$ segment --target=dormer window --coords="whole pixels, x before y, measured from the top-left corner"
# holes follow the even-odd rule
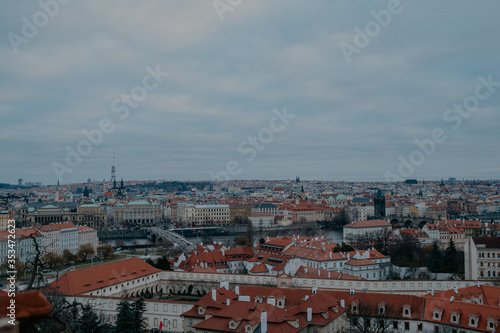
[[[229,328],[234,330],[235,329],[237,328],[240,322],[239,320],[238,322],[232,319],[229,322]]]
[[[441,321],[442,319],[442,315],[444,310],[445,309],[441,306],[438,307],[433,309],[433,319]]]
[[[351,311],[352,313],[357,314],[359,313],[359,301],[355,300],[351,303]]]
[[[378,314],[380,315],[384,315],[386,311],[386,305],[388,305],[384,302],[380,302],[378,305]]]
[[[500,318],[500,316],[497,315],[493,317],[489,317],[487,321],[487,330],[496,331],[496,329],[498,325],[498,321]]]
[[[456,324],[458,324],[460,319],[461,311],[462,310],[453,310],[451,313],[451,318],[450,322]]]
[[[479,313],[475,314],[474,313],[469,315],[469,326],[477,328],[478,326],[479,319],[480,315],[478,314]]]
[[[403,306],[403,317],[407,318],[411,318],[411,305],[407,303],[406,302]]]
[[[205,310],[204,308],[200,306],[199,308],[198,306],[198,314],[200,315],[204,315],[205,311]]]

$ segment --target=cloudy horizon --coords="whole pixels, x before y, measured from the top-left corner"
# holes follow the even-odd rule
[[[8,2],[0,14],[0,85],[0,103],[2,150],[0,183],[17,183],[17,179],[52,184],[108,179],[115,154],[118,179],[133,180],[292,179],[366,181],[381,181],[411,178],[431,180],[452,177],[470,179],[500,179],[500,83],[498,2],[445,1],[437,3],[395,0],[360,3],[348,1],[233,1],[221,0],[198,2],[152,0],[146,3],[127,0],[99,1],[41,0],[37,2]]]

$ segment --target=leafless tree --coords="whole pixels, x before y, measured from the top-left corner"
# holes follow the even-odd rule
[[[380,252],[385,255],[387,255],[389,250],[389,247],[391,243],[392,239],[392,233],[390,230],[384,229],[386,230],[380,230],[372,234],[373,239],[372,241],[373,246]]]
[[[361,302],[352,304],[347,310],[347,315],[349,330],[350,332],[369,333],[388,333],[395,332],[393,325],[395,318],[395,312],[393,308],[389,306],[384,302],[377,303],[363,303]]]
[[[247,240],[252,244],[254,243],[254,230],[252,222],[247,218],[246,219],[246,226],[247,224],[246,236]]]
[[[45,267],[56,271],[58,276],[59,271],[62,269],[65,263],[65,259],[62,256],[52,252],[47,252],[49,253],[45,253],[42,257],[42,261]]]
[[[174,248],[174,244],[171,240],[162,238],[162,241],[158,242],[156,242],[156,249],[160,256],[164,256],[169,257]]]
[[[108,244],[109,245],[104,245],[97,248],[97,252],[104,260],[105,261],[108,259],[112,258],[114,253],[114,249],[113,246]]]
[[[44,253],[42,246],[38,243],[35,232],[29,235],[32,240],[35,252],[31,260],[27,261],[25,266],[31,268],[31,276],[27,288],[29,290],[35,287],[39,287],[43,284],[44,278],[42,273],[43,271],[43,264],[42,257]]]

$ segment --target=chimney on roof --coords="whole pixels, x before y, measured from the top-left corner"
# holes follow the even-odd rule
[[[212,289],[212,299],[215,303],[216,301],[216,290],[214,289]]]
[[[268,332],[267,321],[267,312],[263,311],[262,313],[261,311],[261,316],[260,320],[261,324],[261,328],[260,332],[262,333],[266,333]]]
[[[350,296],[354,296],[355,294],[355,290],[356,289],[352,288],[350,290]]]
[[[318,289],[316,286],[312,288],[312,293],[313,295],[317,293]]]
[[[454,296],[451,296],[450,299],[450,303],[453,303],[454,299]]]
[[[321,274],[321,272],[319,268],[318,270],[318,276],[322,275]]]
[[[239,294],[239,286],[235,286],[235,292],[238,296]]]
[[[432,295],[430,296],[434,296],[434,290],[432,289],[428,289],[428,292]]]
[[[226,302],[229,307],[230,303],[230,301],[229,297],[226,301]]]
[[[458,287],[455,285],[453,288],[453,289],[456,295],[457,294],[458,296]]]
[[[239,301],[245,302],[249,302],[251,301],[250,296],[243,295],[239,295],[238,300]]]
[[[309,324],[312,320],[312,308],[308,307],[310,308],[307,308],[307,320]]]
[[[308,269],[306,267],[304,270],[305,274],[307,274]]]
[[[330,272],[328,272],[328,278],[330,278]]]
[[[276,305],[276,300],[273,296],[269,296],[267,300],[267,303],[274,306]]]

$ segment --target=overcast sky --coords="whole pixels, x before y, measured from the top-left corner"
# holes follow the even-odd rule
[[[450,177],[491,179],[500,177],[500,42],[500,2],[496,1],[355,1],[263,1],[247,0],[187,1],[68,1],[43,0],[39,2],[11,1],[2,4],[0,15],[0,171],[0,182],[17,184],[17,178],[49,184],[109,179],[113,152],[116,156],[117,178],[128,180],[167,179],[177,180],[238,179],[291,179],[298,175],[303,179],[380,181],[395,178],[441,179]],[[455,104],[468,103],[468,111],[451,110]],[[93,133],[93,144],[82,131]],[[427,142],[421,149],[414,141]]]

